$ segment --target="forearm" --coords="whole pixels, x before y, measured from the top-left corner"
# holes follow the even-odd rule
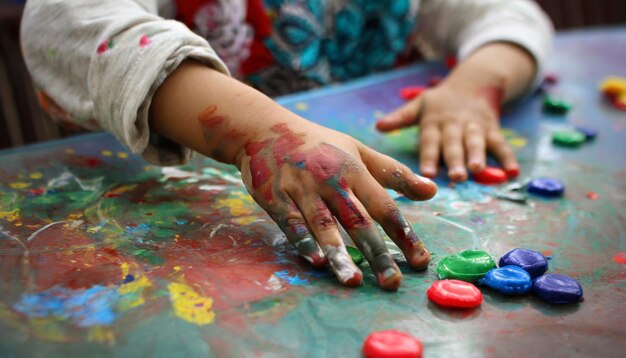
[[[498,105],[522,94],[531,84],[537,72],[537,64],[531,55],[525,50],[513,44],[507,43],[490,43],[478,49],[466,59],[457,65],[445,80],[447,85],[468,89],[477,95],[499,92]]]
[[[259,132],[281,122],[297,122],[303,120],[285,109],[266,96],[254,89],[217,71],[193,61],[186,61],[177,68],[156,91],[150,109],[150,122],[151,130],[177,143],[220,161],[236,165],[236,157],[248,142],[259,136]]]

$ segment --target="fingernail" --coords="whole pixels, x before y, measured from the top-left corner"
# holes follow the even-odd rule
[[[432,178],[433,177],[435,176],[435,171],[436,173],[435,167],[430,165],[426,165],[421,167],[421,171],[423,176]]]
[[[508,169],[505,171],[507,175],[508,178],[510,179],[514,178],[518,176],[520,172],[519,167],[515,167]]]
[[[454,167],[450,169],[448,174],[451,179],[456,180],[464,180],[467,174],[465,168],[461,167]]]
[[[384,271],[377,274],[379,284],[383,289],[391,291],[396,291],[400,287],[402,279],[402,275],[398,268],[390,267]]]
[[[418,180],[419,181],[425,184],[430,185],[434,185],[435,183],[430,179],[424,176],[423,176],[416,174],[415,175],[415,176]]]

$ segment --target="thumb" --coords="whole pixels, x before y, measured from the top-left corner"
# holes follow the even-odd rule
[[[416,124],[418,120],[418,115],[421,109],[423,100],[420,97],[406,104],[381,118],[376,123],[376,128],[382,132],[387,132]]]

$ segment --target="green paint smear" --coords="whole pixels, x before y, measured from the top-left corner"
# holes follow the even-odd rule
[[[145,249],[138,249],[134,251],[131,253],[135,256],[148,260],[151,264],[155,265],[159,265],[164,263],[164,260],[150,251]]]
[[[486,252],[479,250],[466,250],[457,254],[444,257],[440,262],[437,268],[437,272],[440,279],[456,279],[469,282],[473,282],[483,277],[491,269],[496,267],[495,261]]]
[[[352,260],[356,265],[359,265],[362,261],[363,263],[364,258],[361,252],[356,248],[355,247],[347,246],[346,249]]]
[[[566,130],[568,131],[560,131],[553,134],[552,140],[554,144],[562,146],[571,147],[577,147],[584,143],[586,139],[585,135],[577,131]]]

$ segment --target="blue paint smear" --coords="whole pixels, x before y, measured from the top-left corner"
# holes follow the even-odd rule
[[[87,289],[70,289],[60,286],[56,286],[46,291],[32,294],[24,294],[19,302],[14,304],[13,308],[17,311],[29,317],[35,317],[39,318],[50,317],[56,317],[69,320],[81,327],[87,327],[103,325],[111,325],[115,320],[117,316],[112,307],[119,301],[120,297],[115,288],[107,288],[103,286],[97,285]]]
[[[303,278],[300,278],[298,274],[293,275],[295,276],[290,276],[288,270],[282,270],[284,271],[279,271],[275,272],[276,276],[292,285],[304,285],[308,284],[308,280]]]
[[[128,274],[124,279],[123,284],[125,284],[131,282],[135,280],[134,276],[132,274]]]

